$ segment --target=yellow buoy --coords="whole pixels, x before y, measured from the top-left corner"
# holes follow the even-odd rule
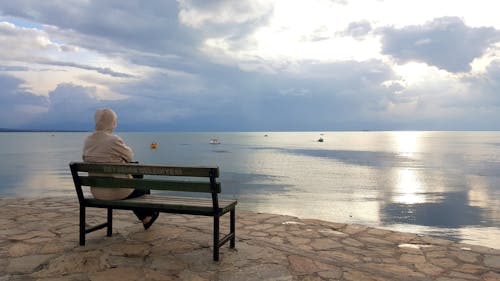
[[[150,146],[151,149],[156,149],[158,144],[155,142],[153,143],[151,143]]]

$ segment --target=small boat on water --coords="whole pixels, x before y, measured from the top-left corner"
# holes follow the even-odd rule
[[[156,149],[158,145],[156,142],[154,142],[150,144],[150,148],[152,149]]]
[[[209,143],[212,144],[221,144],[220,140],[216,138],[212,138],[214,139],[211,139]]]

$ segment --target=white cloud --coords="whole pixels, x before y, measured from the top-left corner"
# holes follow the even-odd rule
[[[19,27],[7,22],[0,22],[0,40],[2,52],[0,52],[0,64],[4,66],[5,72],[13,76],[24,80],[23,86],[30,89],[34,93],[38,95],[46,95],[61,83],[75,83],[84,86],[92,86],[97,88],[104,97],[119,95],[111,93],[108,85],[114,81],[126,78],[132,78],[145,72],[145,68],[132,65],[121,59],[102,54],[63,42],[53,38],[52,33],[56,28],[52,27],[49,31],[33,28]],[[104,76],[108,79],[100,79],[99,83],[95,83],[99,80],[93,77]]]
[[[221,1],[187,0],[179,0],[179,19],[181,23],[194,28],[200,28],[205,25],[210,24],[222,25],[225,24],[240,24],[255,21],[266,16],[268,12],[272,9],[272,3],[264,0],[242,1],[238,1],[236,2],[231,0]]]
[[[0,23],[0,43],[4,52],[0,52],[0,59],[7,60],[5,59],[12,60],[30,61],[37,56],[50,51],[59,49],[57,48],[59,47],[48,38],[48,34],[43,31],[37,29],[18,27],[10,23],[4,21]]]

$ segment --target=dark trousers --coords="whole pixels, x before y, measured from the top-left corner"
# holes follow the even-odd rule
[[[139,220],[143,221],[146,217],[151,216],[153,215],[154,211],[155,210],[149,209],[137,208],[133,210],[133,212]],[[140,197],[147,194],[150,194],[150,190],[134,189],[134,191],[126,198],[124,199],[128,199]]]

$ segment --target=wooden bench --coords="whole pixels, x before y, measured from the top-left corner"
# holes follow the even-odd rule
[[[219,177],[219,167],[184,167],[151,165],[96,163],[73,162],[69,164],[80,206],[79,237],[79,245],[85,245],[85,234],[107,227],[107,236],[112,236],[112,209],[118,209],[131,210],[135,208],[149,208],[160,212],[209,216],[213,216],[213,260],[219,261],[219,248],[230,240],[230,248],[235,248],[235,208],[238,201],[218,199],[218,195],[221,191],[221,184],[215,180]],[[137,198],[121,200],[99,200],[92,197],[86,198],[81,186],[117,188],[129,188],[172,191],[191,193],[210,193],[212,198],[184,197],[161,195],[147,195]],[[86,207],[107,208],[107,222],[86,229]],[[220,239],[219,229],[220,225],[220,216],[230,212],[230,233]],[[119,174],[134,175],[134,178],[119,178],[105,175],[107,174]],[[97,173],[101,176],[93,176]],[[205,177],[205,181],[200,180]]]

